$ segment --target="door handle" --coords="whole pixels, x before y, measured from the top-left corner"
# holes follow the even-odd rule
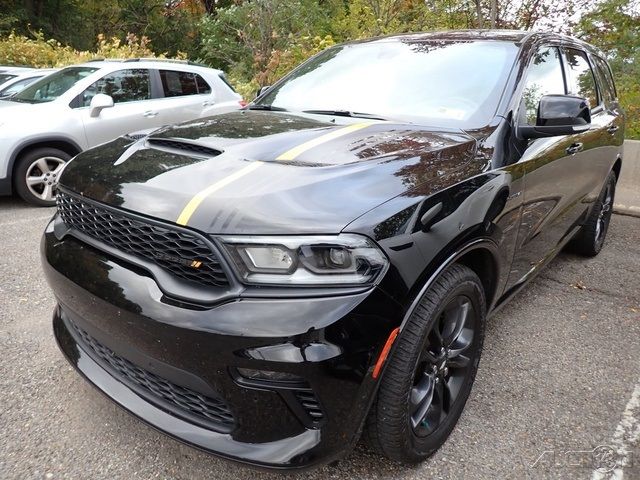
[[[207,100],[203,102],[202,101],[202,106],[206,107],[208,106],[212,106],[216,103],[215,102],[211,100]]]
[[[154,111],[147,111],[145,112],[144,112],[143,116],[147,118],[152,118],[157,116],[158,114],[158,112]]]
[[[615,125],[611,125],[611,126],[607,128],[607,132],[613,135],[614,134],[618,131],[619,127],[620,126]]]
[[[574,143],[571,145],[566,149],[566,153],[570,155],[573,155],[583,150],[583,143],[582,143],[576,142],[578,143]]]

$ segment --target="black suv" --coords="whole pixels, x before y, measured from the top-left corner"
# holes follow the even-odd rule
[[[44,269],[58,301],[53,320],[55,335],[64,354],[88,381],[137,417],[176,438],[226,458],[270,468],[299,468],[334,460],[355,444],[362,432],[376,451],[401,462],[419,462],[434,452],[450,434],[468,398],[478,366],[486,320],[566,246],[589,256],[598,254],[605,239],[621,164],[624,118],[617,102],[613,77],[602,53],[576,39],[545,33],[470,31],[396,36],[338,45],[316,55],[264,92],[246,109],[160,129],[145,137],[125,136],[78,155],[64,170],[57,198],[58,212],[46,228],[42,244]]]

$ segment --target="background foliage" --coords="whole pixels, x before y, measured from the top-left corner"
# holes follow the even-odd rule
[[[601,48],[609,58],[616,78],[620,99],[628,114],[628,137],[640,137],[640,0],[82,0],[0,0],[0,64],[47,66],[60,66],[98,57],[139,57],[162,56],[189,58],[227,70],[231,80],[246,98],[252,98],[259,86],[271,84],[300,62],[332,44],[348,40],[402,32],[444,29],[481,28],[549,29],[579,36]]]

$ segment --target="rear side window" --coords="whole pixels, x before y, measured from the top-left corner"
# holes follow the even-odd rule
[[[565,87],[560,56],[557,48],[553,47],[543,47],[536,52],[532,59],[527,74],[523,94],[523,107],[520,112],[524,111],[524,119],[528,125],[536,125],[538,103],[542,96],[552,94],[565,94]]]
[[[573,49],[566,49],[565,54],[568,82],[569,93],[586,98],[592,108],[596,107],[599,103],[595,79],[585,52]]]
[[[617,98],[614,81],[609,66],[605,60],[597,56],[593,56],[594,63],[600,79],[600,83],[602,87],[602,96],[607,104],[613,101]]]
[[[112,97],[115,104],[135,101],[139,101],[151,99],[150,78],[149,70],[145,69],[128,69],[114,72],[109,74],[98,80],[84,91],[81,95],[80,102],[80,106],[89,106],[92,99],[95,95],[99,93],[108,95]]]
[[[204,94],[211,93],[211,88],[207,83],[200,75],[190,72],[167,70],[160,70],[160,75],[165,97],[171,97]]]

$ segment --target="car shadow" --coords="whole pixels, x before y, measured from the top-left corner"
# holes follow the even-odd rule
[[[19,210],[26,210],[38,208],[26,202],[20,198],[16,196],[0,196],[0,211]]]
[[[26,202],[16,195],[17,196],[0,196],[0,213],[18,213],[22,211],[38,212],[39,211],[46,215],[46,214],[54,211],[54,207],[46,207],[36,206]]]

